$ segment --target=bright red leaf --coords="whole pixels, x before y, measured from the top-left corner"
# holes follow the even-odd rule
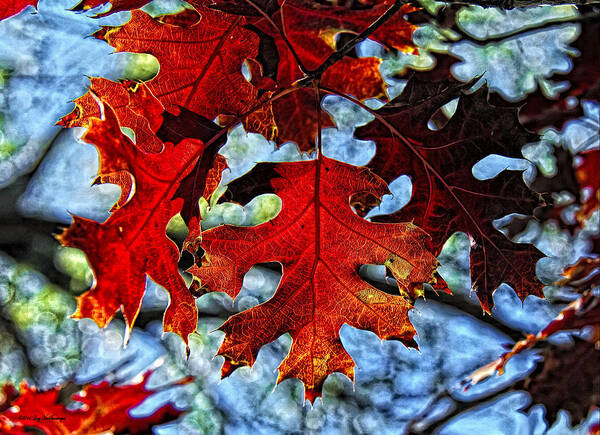
[[[292,163],[270,164],[275,176],[272,180],[273,189],[282,201],[282,211],[272,221],[250,228],[225,225],[204,232],[202,238],[203,257],[201,266],[193,266],[190,271],[208,291],[223,291],[234,299],[240,292],[244,275],[255,263],[278,262],[283,265],[283,277],[273,297],[266,302],[232,317],[219,328],[227,335],[217,354],[226,357],[222,372],[224,377],[240,366],[253,364],[260,348],[287,332],[291,333],[293,341],[290,352],[279,367],[278,383],[287,378],[299,378],[305,385],[306,396],[311,402],[320,395],[324,380],[331,372],[340,372],[353,379],[354,363],[341,344],[339,332],[343,324],[373,331],[382,339],[399,339],[408,344],[414,344],[415,331],[407,315],[412,306],[409,300],[421,294],[422,283],[432,281],[437,263],[435,258],[426,248],[428,235],[412,223],[374,224],[356,216],[348,202],[353,194],[365,191],[379,197],[388,192],[386,184],[366,169],[331,160],[321,155],[317,160]],[[387,294],[373,287],[358,276],[360,264],[386,264],[393,273],[404,296]]]
[[[177,268],[179,253],[176,245],[166,237],[166,228],[169,220],[181,210],[184,201],[173,198],[181,182],[192,169],[204,150],[204,143],[195,139],[187,139],[175,144],[167,142],[160,153],[146,153],[143,146],[137,146],[120,131],[118,120],[112,108],[105,104],[102,108],[106,119],[91,118],[84,140],[95,145],[100,155],[99,177],[131,177],[135,187],[133,195],[102,224],[74,215],[72,225],[57,237],[63,245],[76,247],[84,251],[94,271],[95,281],[91,290],[78,297],[78,306],[74,318],[90,317],[101,327],[105,326],[112,318],[117,310],[121,308],[129,331],[132,327],[139,312],[145,288],[145,278],[146,274],[169,292],[170,302],[164,316],[164,330],[178,334],[187,342],[188,335],[196,330],[197,311],[194,299],[190,294]]]
[[[219,115],[230,115],[236,117],[246,112],[257,103],[258,90],[242,76],[242,65],[246,59],[253,58],[257,56],[259,40],[257,34],[243,27],[246,23],[245,18],[230,15],[198,6],[199,20],[195,25],[180,26],[162,22],[139,10],[133,10],[131,20],[122,26],[113,28],[105,27],[94,35],[98,38],[105,40],[119,52],[147,53],[156,57],[161,65],[158,75],[147,83],[148,88],[164,105],[168,111],[177,112],[179,105],[212,120]],[[183,12],[173,17],[188,16],[189,12]]]
[[[177,104],[210,119],[220,116],[221,121],[228,123],[253,108],[252,113],[243,121],[247,130],[259,133],[280,143],[291,140],[296,142],[303,151],[313,148],[318,128],[317,117],[318,97],[312,88],[302,87],[280,98],[265,103],[275,89],[284,89],[306,76],[278,29],[284,29],[294,50],[305,68],[316,68],[336,50],[335,35],[346,32],[357,33],[365,29],[390,7],[383,3],[365,11],[355,11],[340,7],[317,6],[307,2],[286,3],[271,23],[262,16],[246,18],[207,8],[203,2],[192,1],[199,15],[199,22],[193,25],[176,17],[189,17],[189,11],[155,20],[141,11],[133,11],[132,19],[124,26],[104,29],[96,33],[97,37],[105,40],[119,51],[146,53],[154,55],[161,65],[158,75],[148,83],[148,87],[170,112]],[[341,92],[350,94],[362,100],[385,96],[385,85],[379,71],[379,59],[346,57],[330,66],[322,75],[322,83]],[[396,49],[414,51],[411,39],[415,27],[400,16],[413,8],[406,6],[390,20],[388,28],[376,31],[373,37]],[[273,56],[264,56],[266,38],[270,38],[279,59],[268,68],[276,71],[272,78],[258,60],[262,57],[274,62]],[[252,77],[248,82],[242,74],[242,65],[246,61]],[[325,116],[323,126],[332,126],[330,118]],[[179,26],[179,21],[183,21],[187,24]],[[256,107],[262,100],[263,106]],[[290,14],[282,21],[281,17]]]

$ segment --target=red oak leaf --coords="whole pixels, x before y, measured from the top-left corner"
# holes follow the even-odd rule
[[[0,430],[5,434],[21,434],[30,433],[34,428],[42,431],[48,435],[61,435],[66,434],[83,435],[105,433],[130,433],[134,434],[149,433],[152,426],[176,419],[183,412],[176,409],[170,404],[163,405],[153,414],[147,417],[133,418],[129,412],[155,393],[145,387],[151,372],[147,372],[140,383],[128,385],[111,385],[107,380],[96,385],[90,384],[83,387],[81,391],[70,398],[73,403],[81,405],[72,410],[67,408],[62,397],[62,391],[59,387],[46,391],[39,391],[34,387],[29,387],[24,381],[21,385],[18,397],[12,396],[8,408],[0,413]],[[188,384],[192,379],[187,377],[173,385]]]
[[[145,84],[131,81],[115,82],[102,78],[90,78],[91,83],[89,92],[73,101],[77,105],[71,113],[63,117],[59,123],[66,127],[86,127],[92,118],[100,118],[100,108],[97,101],[98,96],[114,109],[121,126],[132,129],[135,134],[136,144],[143,147],[146,152],[158,152],[162,150],[163,143],[156,137],[155,133],[163,122],[162,114],[164,110],[161,104],[152,94]]]
[[[131,21],[122,27],[104,29],[96,33],[97,37],[105,40],[119,51],[142,52],[154,55],[161,65],[158,75],[147,84],[150,89],[170,111],[174,105],[182,106],[210,119],[218,115],[226,122],[237,119],[242,113],[251,112],[244,123],[247,130],[257,132],[280,143],[290,140],[295,141],[303,151],[313,148],[318,128],[317,117],[318,98],[313,89],[302,87],[270,102],[271,93],[262,96],[262,105],[259,104],[259,90],[285,89],[305,76],[295,57],[273,24],[284,27],[303,65],[307,68],[316,68],[336,50],[334,36],[341,32],[359,32],[366,28],[390,6],[383,4],[369,9],[368,13],[339,7],[316,7],[308,3],[287,4],[284,8],[291,7],[285,22],[270,23],[263,18],[248,18],[207,9],[203,2],[193,1],[193,5],[200,15],[200,22],[190,26],[175,26],[178,16],[189,14],[185,12],[170,17],[170,24],[135,10]],[[323,71],[322,82],[332,88],[362,99],[385,96],[385,85],[379,71],[379,59],[345,57]],[[404,20],[398,12],[390,21],[389,29],[376,31],[374,35],[394,48],[413,50],[411,36],[415,27]],[[271,78],[264,76],[265,72],[256,61],[264,47],[257,34],[250,30],[249,24],[258,25],[253,29],[264,38],[272,38],[279,56],[276,75]],[[242,76],[241,67],[246,60],[253,78],[249,82]],[[326,117],[322,126],[331,126],[331,120]],[[407,6],[402,11],[412,10]]]
[[[179,253],[175,244],[165,236],[168,221],[182,209],[183,201],[178,198],[173,198],[182,181],[192,170],[205,148],[201,141],[194,139],[186,139],[174,145],[168,141],[160,153],[146,153],[143,146],[135,146],[128,137],[121,133],[116,115],[109,105],[103,104],[104,121],[94,117],[89,122],[89,128],[83,139],[96,146],[100,155],[99,177],[130,176],[135,187],[133,195],[103,223],[74,216],[72,225],[57,237],[63,245],[76,247],[84,251],[91,265],[96,279],[91,290],[78,297],[78,306],[74,318],[90,317],[102,328],[110,321],[117,310],[121,307],[129,333],[139,312],[145,288],[145,274],[166,289],[170,296],[170,302],[164,317],[164,330],[173,332],[181,336],[187,344],[187,336],[196,330],[197,311],[194,299],[190,294],[177,268]]]
[[[37,7],[38,0],[0,0],[0,20],[10,17],[17,14],[23,10],[28,6],[32,6]]]
[[[491,180],[478,180],[473,176],[472,167],[490,153],[522,159],[521,146],[538,138],[520,126],[517,116],[517,109],[492,106],[487,102],[487,90],[483,89],[468,95],[462,91],[467,86],[449,82],[426,82],[412,78],[400,96],[376,112],[378,119],[357,130],[357,137],[374,140],[377,145],[377,152],[369,167],[388,182],[403,174],[410,175],[413,185],[412,201],[395,215],[378,218],[379,221],[401,221],[412,220],[431,235],[435,254],[439,253],[446,240],[456,231],[466,231],[474,241],[471,251],[472,280],[483,308],[488,312],[493,302],[491,294],[502,282],[510,283],[522,299],[531,294],[542,297],[541,286],[535,275],[535,262],[543,255],[530,244],[515,244],[493,226],[493,221],[512,213],[531,215],[542,202],[540,195],[528,188],[523,181],[521,171],[504,171]],[[458,97],[460,98],[456,112],[444,127],[435,130],[428,128],[428,122],[441,106]]]
[[[257,34],[243,27],[247,19],[206,8],[198,5],[199,21],[192,26],[179,26],[162,22],[139,10],[134,10],[130,21],[119,27],[105,27],[95,34],[97,38],[105,40],[119,52],[147,53],[156,57],[161,65],[158,75],[147,83],[148,88],[164,105],[168,111],[177,112],[179,106],[184,107],[209,119],[214,119],[219,115],[228,115],[236,117],[248,111],[257,103],[258,90],[242,76],[242,65],[245,60],[257,56],[259,41]],[[188,13],[184,11],[174,17],[182,15],[188,17]]]
[[[273,297],[266,302],[232,317],[219,328],[227,335],[217,354],[226,357],[222,372],[224,377],[240,366],[253,364],[260,348],[285,333],[290,332],[293,340],[291,350],[279,367],[278,383],[287,378],[299,378],[305,385],[306,396],[311,402],[320,395],[324,380],[331,372],[341,372],[353,380],[354,362],[342,346],[339,333],[343,324],[373,331],[382,339],[399,339],[408,344],[414,344],[415,331],[407,315],[412,306],[409,300],[421,293],[422,283],[432,281],[437,262],[435,258],[425,247],[428,235],[411,223],[375,224],[362,219],[352,211],[349,201],[353,193],[366,191],[378,197],[388,192],[385,182],[365,169],[329,159],[321,155],[317,160],[291,163],[267,164],[277,176],[271,180],[273,188],[282,201],[282,211],[271,221],[255,227],[247,228],[225,225],[203,232],[202,247],[205,253],[200,266],[193,266],[190,271],[208,291],[223,291],[234,299],[241,291],[244,274],[255,264],[263,262],[280,262],[283,267],[283,277]],[[405,297],[383,293],[359,278],[358,269],[361,264],[385,264],[392,271]]]

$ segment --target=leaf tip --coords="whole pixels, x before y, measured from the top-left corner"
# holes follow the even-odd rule
[[[322,392],[320,387],[318,388],[305,388],[305,392],[304,403],[308,400],[311,406],[311,410],[314,406],[314,403],[317,398],[321,398],[322,401]]]
[[[225,360],[221,369],[221,379],[223,379],[230,376],[235,370],[244,365],[245,364],[239,363],[237,363],[225,357]]]

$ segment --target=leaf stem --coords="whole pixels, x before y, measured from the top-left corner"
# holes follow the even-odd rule
[[[300,69],[304,74],[308,74],[308,69],[304,65],[297,53],[291,42],[288,38],[285,29],[285,25],[283,15],[283,3],[280,9],[280,13],[282,21],[282,27],[278,26],[268,14],[264,11],[255,3],[251,0],[244,0],[254,8],[264,17],[278,32],[287,46],[298,65]]]
[[[313,83],[315,92],[315,96],[317,119],[317,132],[318,130],[316,145],[317,155],[317,159],[319,158],[322,152],[322,120],[321,118],[322,114],[321,101],[321,97],[319,85],[319,80],[314,78]]]

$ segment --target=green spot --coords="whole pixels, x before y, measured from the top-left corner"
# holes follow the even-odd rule
[[[155,77],[159,69],[159,62],[154,56],[143,53],[127,53],[127,59],[123,74],[124,78],[133,80],[148,81]]]
[[[277,216],[281,209],[281,200],[276,194],[263,194],[253,199],[245,208],[249,216],[249,225],[257,225],[268,221]]]
[[[91,284],[93,276],[92,271],[83,252],[79,249],[66,247],[59,247],[55,254],[55,264],[59,270],[76,280],[84,282],[88,286]]]

